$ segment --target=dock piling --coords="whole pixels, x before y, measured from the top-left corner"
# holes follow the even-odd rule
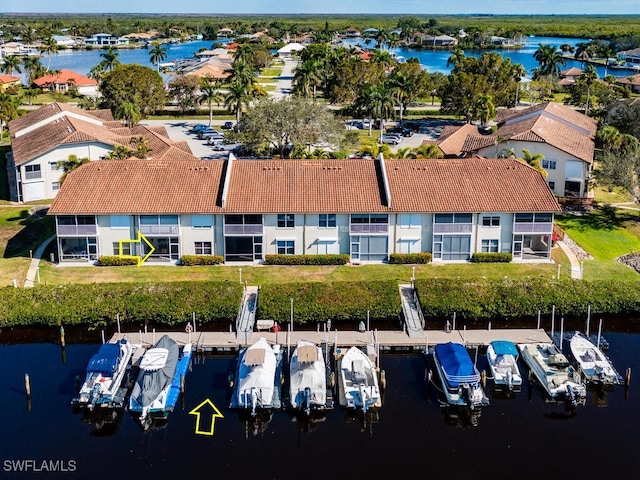
[[[602,317],[599,321],[598,333],[597,338],[597,348],[600,348],[601,331],[602,327]]]
[[[537,323],[537,325],[536,329],[538,330],[540,329],[541,315],[541,310],[538,310]]]
[[[28,372],[24,377],[25,391],[27,399],[28,400],[29,400],[31,395],[30,378]]]
[[[587,337],[589,337],[590,318],[590,312],[591,308],[589,304],[588,306],[588,310],[587,314],[586,327],[585,332]]]
[[[65,333],[64,328],[61,324],[60,331],[60,336],[61,346],[64,347],[65,347]]]
[[[481,383],[483,388],[486,388],[486,370],[482,370],[481,375]]]
[[[116,321],[117,319],[117,332],[120,333],[121,333],[120,319],[119,312],[117,315]]]
[[[631,377],[631,369],[629,366],[626,370],[625,377],[625,387],[629,389]]]
[[[102,342],[104,345],[105,341],[105,335],[104,330],[101,330],[101,336]]]

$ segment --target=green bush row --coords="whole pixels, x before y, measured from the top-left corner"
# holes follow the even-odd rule
[[[237,314],[242,297],[242,286],[232,282],[170,282],[164,283],[118,283],[74,284],[55,286],[41,285],[28,289],[8,287],[0,289],[0,327],[34,325],[85,325],[97,327],[115,323],[118,315],[122,323],[152,322],[158,324],[177,325],[190,320],[194,312],[199,323],[227,322]]]
[[[496,252],[477,252],[472,255],[471,262],[478,263],[510,263],[512,260],[512,254],[507,252],[500,253]]]
[[[217,265],[222,264],[224,260],[223,256],[217,255],[183,255],[180,259],[180,265],[187,266]]]
[[[326,254],[324,255],[265,255],[264,265],[346,265],[350,260],[350,256],[347,254]]]
[[[134,258],[114,256],[100,256],[97,261],[97,265],[102,266],[129,266],[138,264],[138,259]]]
[[[403,254],[393,253],[389,255],[389,264],[426,264],[431,262],[432,258],[432,254],[429,252],[422,252],[418,253],[413,253]]]

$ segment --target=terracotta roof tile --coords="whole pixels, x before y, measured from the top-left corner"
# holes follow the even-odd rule
[[[447,156],[462,156],[464,152],[462,148],[468,135],[475,134],[477,135],[478,131],[477,126],[470,124],[461,125],[463,126],[450,128],[445,127],[440,137],[437,141],[437,144],[442,151]]]
[[[465,159],[385,160],[391,195],[391,206],[394,211],[405,212],[550,212],[560,211],[557,201],[540,172],[515,159],[494,159],[475,158]]]
[[[52,74],[48,74],[33,81],[34,84],[40,87],[53,84],[57,84],[73,82],[74,84],[79,86],[86,85],[92,85],[97,86],[98,82],[95,80],[68,69],[61,69],[58,73]]]

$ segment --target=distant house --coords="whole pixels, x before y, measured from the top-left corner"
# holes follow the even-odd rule
[[[36,79],[32,82],[35,86],[40,88],[44,91],[50,91],[64,94],[75,88],[79,94],[91,97],[96,97],[99,95],[98,88],[98,81],[69,70],[64,69],[56,73],[52,73]]]
[[[58,47],[65,48],[69,48],[73,47],[76,43],[74,39],[69,36],[53,35],[52,38],[56,43]]]
[[[279,58],[291,58],[293,54],[297,53],[305,48],[305,46],[299,43],[289,43],[277,51]]]
[[[110,34],[102,33],[95,34],[90,38],[86,38],[84,41],[85,45],[90,46],[112,46],[129,45],[129,39],[125,37],[120,37]]]
[[[356,38],[361,36],[361,32],[357,29],[354,27],[350,27],[346,29],[344,33],[345,37],[352,38]]]
[[[527,150],[533,155],[539,153],[545,156],[541,166],[548,172],[547,181],[550,188],[558,197],[589,198],[589,184],[595,149],[596,121],[566,106],[551,101],[522,110],[514,110],[504,109],[498,110],[496,117],[498,128],[494,134],[484,135],[480,133],[475,125],[468,124],[460,127],[445,127],[439,139],[434,142],[447,157],[470,157],[475,155],[488,158],[501,156],[507,152],[521,158],[523,149]]]
[[[17,87],[21,86],[21,78],[12,75],[0,74],[0,92],[4,92],[7,89],[13,87]]]
[[[635,93],[640,92],[640,73],[629,76],[623,77],[618,77],[616,80],[616,84],[627,88]]]
[[[640,48],[635,48],[635,49],[624,51],[618,52],[617,57],[625,62],[625,66],[632,68],[636,67],[640,68]]]
[[[220,37],[230,37],[234,35],[234,31],[232,29],[228,28],[223,28],[218,30],[217,35]]]
[[[571,67],[571,68],[560,71],[560,79],[558,83],[561,86],[568,86],[574,84],[579,76],[582,75],[583,72],[584,71],[576,67]]]
[[[428,34],[420,33],[416,33],[414,37],[417,43],[430,46],[449,47],[457,45],[458,41],[457,39],[446,35],[433,36]]]
[[[513,39],[503,37],[499,36],[491,36],[489,40],[489,44],[496,46],[514,46],[515,44],[515,40]]]

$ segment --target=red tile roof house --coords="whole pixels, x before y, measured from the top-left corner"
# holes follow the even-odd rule
[[[385,160],[382,156],[374,160],[242,160],[231,156],[226,160],[187,160],[179,162],[132,159],[87,163],[69,174],[47,213],[55,217],[58,255],[62,263],[81,260],[91,265],[100,255],[119,255],[121,240],[138,239],[141,232],[155,248],[147,262],[178,263],[182,254],[222,255],[226,264],[259,264],[267,254],[348,254],[352,263],[385,263],[392,253],[432,252],[435,262],[467,262],[475,252],[512,252],[515,261],[551,262],[550,251],[554,214],[561,209],[540,172],[516,159]],[[143,257],[151,251],[144,241],[128,243],[127,254]]]
[[[439,139],[427,143],[436,143],[446,157],[466,157],[477,156],[492,158],[513,152],[517,157],[523,157],[523,149],[527,150],[533,155],[540,153],[544,156],[541,166],[548,172],[547,181],[552,191],[564,201],[588,201],[592,196],[589,184],[595,149],[595,137],[598,122],[562,104],[547,102],[522,110],[514,110],[506,109],[498,110],[496,117],[498,128],[494,135],[481,135],[475,125],[468,124],[461,127],[445,127]]]
[[[72,71],[63,69],[58,72],[48,74],[33,81],[34,86],[41,88],[44,91],[52,91],[64,94],[75,88],[79,94],[91,97],[96,97],[99,95],[98,88],[98,82],[95,80]]]
[[[8,157],[7,169],[12,200],[22,202],[54,198],[58,192],[63,171],[57,164],[73,154],[79,159],[88,158],[93,161],[103,158],[113,151],[116,146],[123,146],[135,151],[137,147],[136,140],[142,136],[147,140],[149,158],[172,160],[195,159],[186,142],[177,142],[170,140],[164,127],[153,128],[139,125],[130,128],[124,127],[120,121],[114,120],[110,110],[85,111],[63,103],[51,103],[8,123],[11,142],[11,151]]]
[[[21,78],[12,75],[0,74],[0,92],[5,92],[8,88],[16,86],[17,87],[21,86]]]

